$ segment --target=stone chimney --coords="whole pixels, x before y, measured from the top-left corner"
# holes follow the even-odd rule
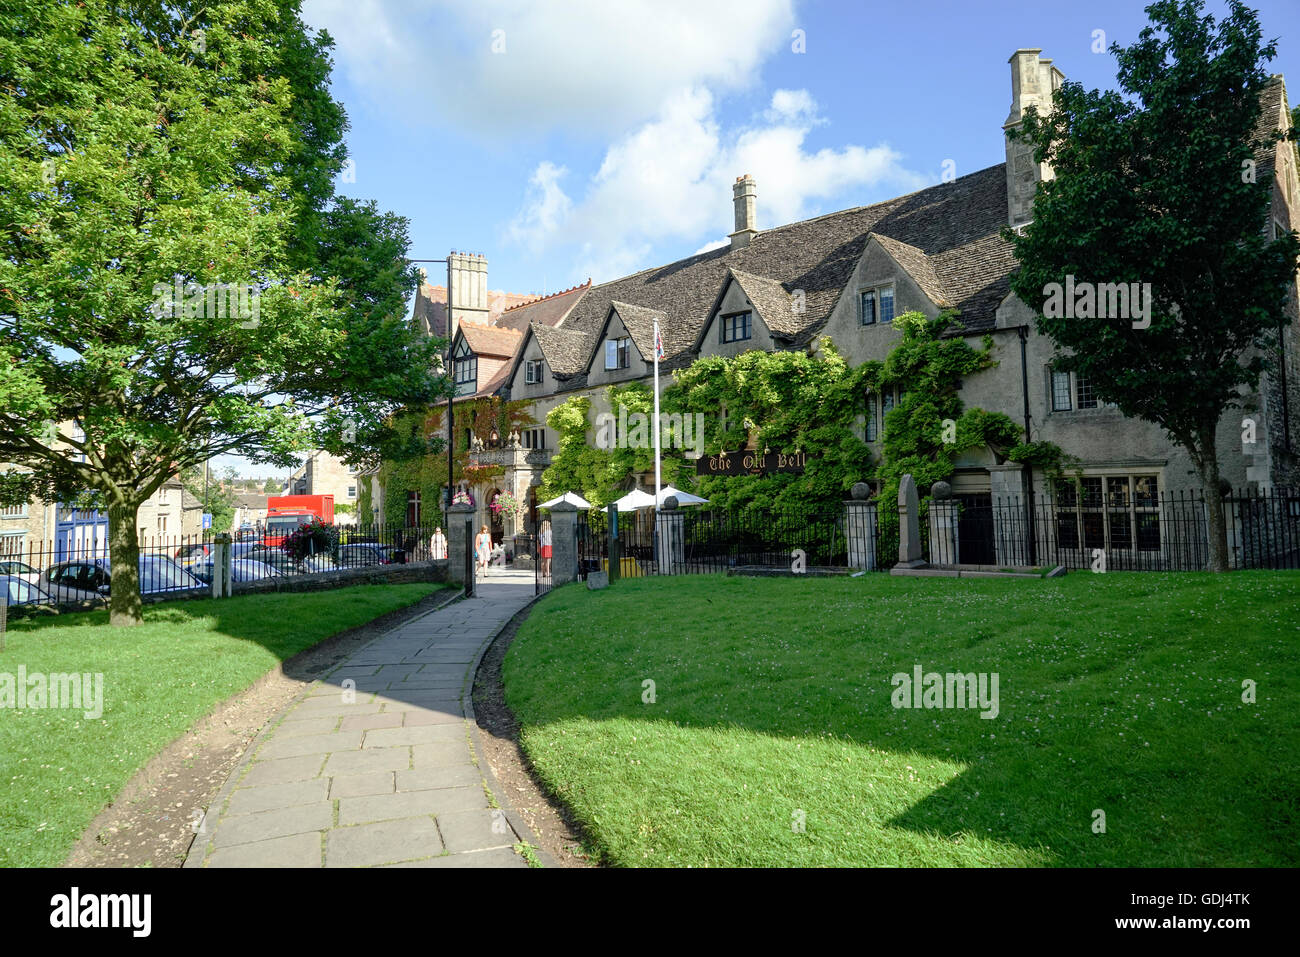
[[[1010,58],[1012,78],[1012,102],[1010,112],[1003,126],[1004,133],[1020,126],[1025,108],[1033,105],[1041,115],[1051,111],[1052,95],[1064,81],[1063,73],[1052,65],[1052,59],[1040,58],[1041,49],[1019,49]],[[1031,145],[1005,138],[1006,172],[1009,226],[1019,227],[1033,220],[1033,202],[1038,182],[1052,178],[1053,172],[1049,164],[1035,162]]]
[[[450,264],[449,317],[448,336],[453,339],[458,325],[463,320],[485,325],[489,323],[489,310],[487,280],[487,259],[481,254],[453,252],[449,254]]]
[[[756,191],[755,182],[750,174],[746,174],[737,178],[733,187],[733,195],[735,215],[735,230],[730,236],[732,250],[746,247],[757,233],[756,224]]]

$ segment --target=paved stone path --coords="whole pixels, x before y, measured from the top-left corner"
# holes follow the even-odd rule
[[[527,866],[511,847],[520,839],[503,812],[493,807],[487,784],[472,752],[465,704],[472,690],[472,666],[482,648],[533,595],[533,574],[502,569],[479,582],[475,598],[460,601],[406,623],[354,653],[287,710],[272,731],[260,739],[223,788],[192,845],[185,867],[337,867],[378,865],[448,867]]]

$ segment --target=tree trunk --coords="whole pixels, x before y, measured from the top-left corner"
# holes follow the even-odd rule
[[[134,626],[142,623],[142,602],[139,585],[139,550],[136,523],[139,504],[109,505],[109,556],[112,581],[109,602],[110,626]]]
[[[1193,456],[1201,479],[1207,513],[1209,557],[1208,570],[1212,572],[1226,572],[1230,567],[1223,493],[1220,484],[1221,480],[1214,431],[1212,426],[1203,430],[1198,437],[1200,448]]]

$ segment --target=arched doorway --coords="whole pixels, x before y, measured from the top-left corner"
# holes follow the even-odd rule
[[[503,494],[501,488],[494,488],[487,498],[491,537],[494,544],[503,542],[505,535],[505,526],[503,510],[499,506],[498,498]]]

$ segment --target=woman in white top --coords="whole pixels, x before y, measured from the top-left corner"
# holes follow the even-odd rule
[[[493,547],[491,536],[487,525],[483,525],[475,541],[475,554],[480,574],[486,577],[489,561]]]
[[[549,577],[551,573],[552,545],[552,532],[550,520],[543,522],[539,534],[539,552],[541,563],[541,577]]]
[[[435,560],[444,560],[448,558],[448,542],[440,527],[436,527],[430,542],[432,557]]]

